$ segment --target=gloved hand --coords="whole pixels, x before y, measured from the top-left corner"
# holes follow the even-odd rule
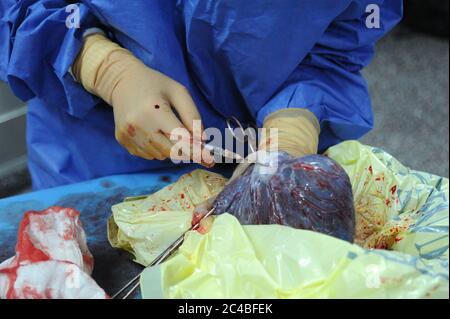
[[[313,113],[305,109],[297,108],[289,108],[287,109],[282,109],[271,114],[265,119],[260,143],[259,144],[259,150],[276,151],[283,151],[295,157],[304,157],[302,156],[317,154],[320,130],[320,125],[317,119]],[[275,132],[271,133],[274,128]]]
[[[100,97],[113,107],[114,112],[116,140],[132,154],[150,160],[154,159],[163,160],[171,156],[172,146],[179,141],[169,139],[175,128],[186,128],[181,145],[184,143],[183,151],[183,159],[192,158],[192,143],[200,143],[202,138],[202,128],[200,115],[187,89],[177,82],[161,73],[146,66],[130,52],[114,43],[101,34],[96,34],[86,37],[83,49],[77,58],[72,68],[74,76],[82,83],[86,90]],[[210,153],[198,146],[202,156],[197,156],[193,161],[208,166],[213,165],[213,158]],[[197,126],[193,125],[194,120],[199,121]],[[179,119],[172,108],[177,111]]]
[[[282,109],[269,115],[264,122],[262,134],[258,149],[258,151],[249,155],[244,162],[239,164],[236,168],[227,184],[228,185],[242,175],[248,168],[256,162],[268,162],[273,161],[273,156],[270,156],[269,152],[276,152],[283,151],[296,158],[299,158],[304,156],[317,154],[320,130],[320,125],[317,119],[313,113],[305,109],[294,108]],[[200,216],[211,209],[216,198],[209,199],[195,209],[194,213]]]
[[[352,189],[350,181],[345,171],[339,164],[324,156],[317,155],[320,127],[317,118],[310,112],[304,109],[284,109],[271,114],[266,118],[258,152],[249,156],[251,160],[257,158],[257,165],[250,167],[252,160],[238,166],[230,180],[211,206],[215,207],[215,214],[231,213],[243,224],[279,224],[319,232],[352,242],[354,238],[355,215]]]
[[[249,155],[245,162],[241,163],[235,170],[229,182],[230,183],[238,177],[242,175],[245,170],[251,165],[256,162],[260,162],[271,157],[267,156],[267,152],[274,152],[283,151],[297,158],[309,155],[317,154],[320,131],[320,125],[317,119],[313,113],[305,109],[295,108],[282,109],[271,114],[265,119],[258,149],[258,152]]]

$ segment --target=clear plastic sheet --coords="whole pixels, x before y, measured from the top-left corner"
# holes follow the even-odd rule
[[[191,173],[185,174],[175,183],[166,187],[144,199],[123,202],[112,207],[113,214],[108,223],[108,238],[113,247],[124,249],[135,255],[135,261],[145,266],[152,262],[158,255],[191,226],[195,206],[216,195],[223,189],[227,179],[217,174],[202,170],[196,170]]]
[[[285,225],[300,229],[310,230],[326,234],[348,241],[353,242],[355,231],[355,214],[352,190],[349,178],[343,168],[335,161],[327,157],[319,155],[312,155],[300,158],[293,158],[283,152],[271,154],[263,163],[250,166],[241,176],[229,183],[218,196],[214,204],[216,214],[221,214],[227,212],[233,215],[244,225],[276,224]]]
[[[396,298],[449,298],[448,268],[449,186],[448,179],[409,169],[384,151],[352,141],[340,144],[328,150],[326,156],[336,161],[347,172],[352,186],[356,218],[355,244],[320,233],[279,225],[241,225],[235,217],[225,213],[216,217],[208,233],[188,232],[184,243],[173,257],[160,266],[147,269],[140,280],[143,298]],[[194,195],[187,205],[203,201],[203,196],[212,196],[222,191],[226,180],[220,177],[220,182],[205,182],[208,172],[196,171],[193,178],[186,175],[173,185],[177,192],[166,188],[142,201],[123,203],[114,207],[110,225],[110,239],[114,246],[130,250],[142,264],[167,247],[167,241],[174,239],[190,226],[193,211],[180,201],[170,207],[161,205],[187,186]],[[156,211],[148,212],[154,205]],[[181,222],[180,213],[185,215]]]

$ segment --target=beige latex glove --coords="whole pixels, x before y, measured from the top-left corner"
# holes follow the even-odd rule
[[[259,146],[259,150],[276,151],[283,151],[295,157],[301,157],[313,154],[317,154],[318,148],[320,129],[320,125],[317,119],[313,113],[305,109],[294,108],[280,110],[271,114],[265,119],[263,127],[264,128]],[[271,134],[271,130],[276,128],[279,132],[274,131]]]
[[[320,125],[315,115],[311,112],[305,109],[295,108],[282,109],[271,114],[265,119],[263,128],[267,130],[262,130],[261,139],[257,152],[249,155],[245,162],[241,163],[235,170],[231,178],[228,183],[234,180],[238,177],[251,165],[257,161],[260,162],[261,159],[268,158],[266,152],[283,151],[295,157],[301,157],[313,154],[317,155],[320,131]]]
[[[117,141],[132,154],[150,160],[154,159],[163,160],[171,156],[172,146],[178,142],[170,140],[171,132],[177,128],[187,128],[183,141],[188,145],[183,154],[183,158],[192,158],[191,145],[196,141],[200,144],[203,129],[200,121],[201,117],[187,89],[177,82],[161,73],[146,66],[130,52],[114,43],[101,34],[95,34],[85,38],[84,45],[72,68],[74,75],[88,91],[100,97],[114,108],[115,132]],[[201,155],[196,162],[208,166],[213,165],[213,158],[209,152],[202,150],[200,145]],[[197,126],[192,125],[194,120],[199,121]],[[179,119],[173,110],[178,113]]]
[[[300,157],[313,154],[317,155],[320,131],[320,125],[315,115],[306,109],[294,108],[280,110],[271,114],[265,119],[263,128],[265,128],[262,133],[261,140],[257,152],[250,154],[244,162],[239,164],[236,168],[227,184],[233,181],[245,172],[248,167],[257,161],[259,162],[269,158],[266,152],[283,151],[295,157]],[[204,214],[212,208],[216,196],[197,206],[194,212],[199,215]]]

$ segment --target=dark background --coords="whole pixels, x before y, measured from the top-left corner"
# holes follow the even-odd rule
[[[377,45],[377,53],[373,62],[364,72],[370,88],[375,116],[375,129],[362,139],[363,143],[383,148],[409,167],[447,177],[449,176],[449,47],[448,39],[449,31],[449,0],[405,0],[405,17],[402,23]],[[30,179],[26,169],[25,144],[25,124],[24,115],[19,112],[13,113],[22,104],[11,97],[5,85],[0,83],[0,198],[28,191],[30,187]]]

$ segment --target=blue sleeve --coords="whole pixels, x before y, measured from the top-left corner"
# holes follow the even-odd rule
[[[273,112],[283,108],[307,108],[317,116],[321,125],[321,132],[319,149],[322,151],[331,146],[345,140],[360,138],[373,127],[373,116],[371,108],[371,102],[366,83],[360,71],[369,64],[374,54],[374,43],[400,21],[402,14],[402,0],[355,1],[332,22],[306,57],[291,74],[279,89],[257,113],[257,123],[261,126],[265,118]],[[367,13],[365,8],[370,4],[379,4],[381,21],[380,28],[366,28]]]
[[[69,72],[70,68],[82,46],[82,35],[86,29],[97,26],[97,21],[84,4],[78,3],[80,22],[78,28],[68,27],[65,23],[74,11],[66,10],[69,4],[77,1],[51,0],[2,0],[0,6],[0,79],[8,83],[15,95],[25,101],[37,97],[43,100],[51,107],[62,107],[70,114],[80,118],[84,116],[98,103],[98,99],[84,90],[82,86],[75,82]]]

